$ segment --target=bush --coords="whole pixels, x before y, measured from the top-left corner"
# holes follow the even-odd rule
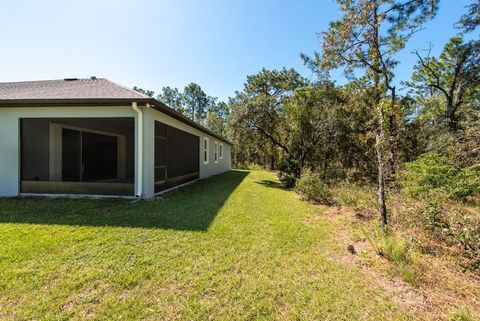
[[[339,189],[336,193],[336,198],[337,202],[343,206],[356,207],[358,207],[359,201],[359,197],[357,193],[353,193],[350,189]]]
[[[337,185],[332,189],[334,195],[335,203],[344,206],[353,208],[359,211],[371,211],[377,207],[376,191],[370,186],[366,185],[357,185],[349,183],[342,183]]]
[[[420,156],[416,161],[406,164],[406,168],[400,176],[401,184],[405,193],[409,195],[416,196],[422,194],[434,192],[441,193],[452,199],[467,200],[471,197],[476,197],[480,192],[480,176],[477,171],[470,169],[463,169],[456,166],[446,158],[435,153],[428,153]]]
[[[425,206],[422,212],[425,224],[425,227],[437,235],[441,234],[444,230],[449,228],[449,224],[445,220],[443,213],[443,209],[441,205],[434,199],[429,201]]]
[[[297,181],[295,189],[304,199],[318,203],[326,204],[328,205],[332,204],[333,196],[327,184],[324,183],[320,175],[308,169],[306,169]]]
[[[464,224],[460,223],[452,224],[451,230],[451,237],[461,246],[463,255],[468,259],[468,262],[465,262],[464,267],[474,270],[480,270],[480,225],[468,221]]]
[[[382,251],[386,258],[390,261],[398,263],[405,262],[407,259],[407,246],[406,242],[400,239],[394,238],[389,236],[385,241],[384,245],[382,247]]]
[[[294,187],[296,183],[297,178],[298,178],[297,174],[299,166],[298,167],[297,161],[291,158],[287,157],[281,161],[279,165],[279,171],[278,175],[279,179],[285,187],[290,188]]]
[[[282,184],[287,188],[292,188],[294,187],[296,183],[296,179],[295,175],[289,174],[291,173],[279,172],[278,177]]]
[[[387,237],[381,246],[381,253],[391,262],[395,265],[398,273],[405,282],[413,284],[415,283],[420,273],[419,268],[413,259],[413,258],[408,245],[404,239],[396,237]]]
[[[451,245],[456,245],[462,252],[463,257],[468,260],[461,265],[469,269],[480,270],[480,217],[470,214],[466,211],[459,209],[451,209],[447,211],[435,200],[430,200],[425,206],[422,212],[425,222],[426,228],[432,232],[437,237]]]

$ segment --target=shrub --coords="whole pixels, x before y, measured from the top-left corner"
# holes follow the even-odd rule
[[[278,175],[279,179],[285,187],[290,188],[294,187],[296,183],[297,178],[298,166],[297,162],[293,159],[288,157],[284,158],[279,165],[279,171]]]
[[[336,193],[336,198],[339,204],[343,206],[358,207],[359,202],[359,198],[357,193],[353,193],[352,190],[340,188]]]
[[[327,204],[327,205],[332,204],[333,197],[328,185],[324,183],[320,175],[308,169],[306,169],[297,181],[295,189],[297,193],[299,193],[304,199],[318,203]]]
[[[445,210],[436,200],[430,200],[425,206],[422,212],[425,222],[426,228],[432,232],[436,236],[448,244],[458,246],[461,250],[463,255],[468,261],[463,264],[467,269],[480,270],[480,219],[475,215],[469,214],[467,210],[455,209]]]
[[[444,194],[448,197],[453,199],[466,200],[470,197],[476,197],[480,192],[480,180],[478,171],[470,169],[463,169],[456,166],[446,158],[435,153],[431,152],[422,155],[415,161],[406,164],[406,168],[400,176],[401,184],[405,193],[409,195],[416,196],[427,193],[435,192]]]
[[[281,182],[286,188],[290,188],[294,187],[296,183],[296,179],[295,175],[289,174],[291,173],[279,172],[278,177]]]
[[[335,203],[339,204],[343,206],[352,207],[356,210],[363,211],[367,210],[370,211],[377,207],[376,191],[368,185],[357,185],[349,183],[340,183],[342,184],[337,184],[333,190],[335,201]]]
[[[408,256],[407,249],[408,251],[407,245],[405,241],[398,238],[388,237],[385,241],[382,247],[382,252],[385,257],[390,261],[397,263],[404,263],[408,262]]]
[[[387,237],[381,246],[381,253],[391,262],[395,265],[398,273],[405,282],[413,284],[416,282],[417,278],[420,273],[419,270],[420,268],[413,258],[407,243],[402,238],[394,237]]]
[[[426,228],[430,230],[436,234],[440,234],[444,229],[449,228],[449,224],[445,220],[443,214],[443,207],[434,199],[428,202],[425,206],[423,210],[423,216]]]
[[[461,246],[463,254],[468,260],[465,265],[466,268],[476,270],[480,270],[480,225],[477,225],[472,222],[466,222],[466,224],[458,224],[452,225],[451,232],[451,237]]]

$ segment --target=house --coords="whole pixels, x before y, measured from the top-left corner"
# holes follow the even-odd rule
[[[35,195],[55,194],[108,195],[147,198],[179,185],[227,171],[231,169],[231,143],[165,105],[159,101],[105,79],[93,77],[89,79],[72,79],[0,83],[0,196]]]

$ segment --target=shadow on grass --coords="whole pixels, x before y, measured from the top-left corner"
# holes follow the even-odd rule
[[[154,228],[199,231],[206,231],[226,201],[232,193],[249,173],[248,171],[232,171],[206,179],[182,188],[164,197],[134,203],[123,199],[97,199],[39,198],[35,197],[27,198],[0,198],[0,223],[47,224],[85,226],[108,226]]]
[[[262,181],[258,181],[255,183],[262,185],[266,187],[272,188],[276,188],[286,190],[288,189],[281,183],[276,181],[270,180],[260,180]]]

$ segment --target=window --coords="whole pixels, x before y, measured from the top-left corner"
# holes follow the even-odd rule
[[[215,141],[214,146],[214,159],[215,163],[218,163],[218,142]]]
[[[208,164],[209,160],[208,153],[209,155],[209,141],[207,137],[204,137],[203,151],[204,155],[204,164]]]
[[[223,159],[223,145],[224,144],[220,143],[219,148],[219,158],[222,159]]]

